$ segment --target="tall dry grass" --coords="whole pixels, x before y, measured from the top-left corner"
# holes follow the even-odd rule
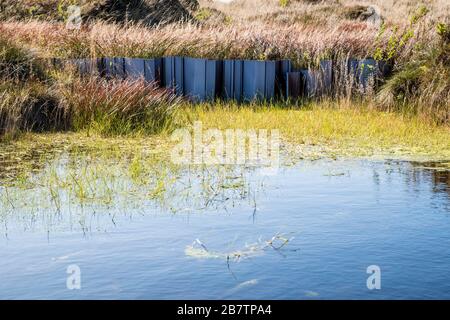
[[[132,132],[154,133],[169,128],[175,115],[180,100],[167,92],[141,80],[134,81],[106,80],[93,77],[81,78],[69,69],[58,72],[49,73],[43,72],[44,67],[39,60],[35,59],[33,53],[16,45],[11,41],[0,36],[0,138],[9,137],[25,131],[73,130],[96,128],[100,133],[109,134],[124,134]]]
[[[69,115],[66,108],[60,103],[57,93],[50,88],[38,82],[32,83],[19,83],[8,80],[0,80],[0,138],[14,136],[21,132],[33,131],[37,132],[59,130],[64,130],[69,128]]]
[[[150,29],[140,26],[131,26],[127,27],[100,22],[87,26],[80,30],[67,30],[63,24],[33,21],[26,22],[9,22],[0,23],[0,32],[24,46],[33,47],[42,57],[85,57],[106,56],[155,57],[175,55],[222,59],[291,59],[296,65],[304,65],[314,60],[339,53],[355,56],[368,56],[375,50],[377,31],[362,23],[343,24],[330,29],[314,26],[281,26],[275,29],[259,23],[232,26],[212,27],[191,24],[175,25]],[[388,34],[379,42],[388,41]]]
[[[106,135],[147,134],[159,133],[165,130],[170,131],[176,123],[176,113],[181,102],[179,98],[162,89],[158,89],[142,80],[127,81],[123,80],[107,80],[94,77],[84,78],[75,77],[66,83],[59,82],[49,85],[25,83],[19,84],[15,82],[4,80],[0,81],[0,138],[14,136],[22,132],[32,131],[34,132],[72,130],[76,131],[81,130],[94,131],[99,134]]]
[[[414,41],[410,41],[402,47],[398,57],[404,60],[408,59],[417,42],[430,42],[434,37],[434,27],[437,22],[435,12],[430,11],[420,24],[411,27],[410,15],[406,14],[396,26],[387,24],[382,27],[367,22],[350,20],[336,15],[325,6],[331,6],[327,1],[319,4],[300,4],[298,10],[319,10],[321,17],[314,17],[307,21],[301,19],[288,24],[279,23],[273,15],[269,15],[270,19],[262,19],[236,21],[230,24],[213,25],[193,23],[183,23],[151,28],[139,25],[128,25],[99,22],[87,24],[80,30],[68,30],[63,23],[35,21],[20,22],[12,21],[0,22],[0,32],[21,45],[36,50],[39,56],[72,58],[105,56],[154,57],[177,55],[218,59],[291,59],[296,66],[306,66],[323,58],[362,57],[372,56],[377,50],[389,47],[393,38],[407,30],[414,32]],[[290,5],[288,9],[278,9],[285,14],[297,17],[295,13],[291,13]],[[328,23],[321,23],[322,17]],[[239,6],[238,2],[230,7]]]
[[[149,84],[142,79],[134,80],[106,80],[94,76],[86,78],[76,78],[66,85],[62,85],[57,89],[61,97],[61,102],[71,114],[71,127],[75,130],[93,130],[101,134],[111,135],[136,134],[140,133],[147,134],[152,134],[171,129],[175,124],[177,111],[182,100],[165,90],[156,88],[154,84]]]
[[[411,14],[416,15],[418,3],[410,1],[387,1],[375,0],[371,3],[364,1],[292,1],[283,9],[276,0],[263,0],[238,1],[222,8],[232,19],[223,24],[193,23],[175,24],[150,28],[138,25],[123,25],[98,22],[83,26],[80,30],[68,30],[63,23],[36,21],[0,21],[0,38],[30,53],[29,57],[59,57],[66,58],[112,56],[141,57],[155,57],[175,55],[223,59],[291,59],[296,67],[306,67],[323,59],[333,59],[337,64],[335,81],[339,82],[336,98],[353,98],[355,91],[354,80],[348,78],[346,59],[378,55],[392,63],[397,74],[407,67],[410,60],[421,60],[421,51],[430,52],[431,48],[426,49],[436,41],[435,24],[449,15],[448,1],[436,0],[428,4],[430,12],[418,23],[411,24]],[[95,122],[102,132],[128,132],[139,127],[137,119],[143,121],[148,106],[158,106],[171,110],[178,104],[174,99],[141,84],[125,82],[106,83],[101,80],[83,80],[74,78],[71,87],[59,85],[57,93],[62,95],[63,109],[77,115],[77,127],[84,128]],[[379,108],[385,110],[412,110],[416,112],[448,121],[448,73],[445,65],[441,68],[429,68],[429,63],[410,64],[410,70],[418,67],[428,67],[431,71],[421,78],[422,90],[405,91],[408,97],[414,98],[416,105],[412,108],[412,99],[406,99],[399,106],[381,98]],[[375,4],[379,6],[386,23],[383,28],[377,25],[348,18],[346,12],[356,5]],[[161,121],[157,120],[150,126],[143,125],[147,131],[162,127],[171,116],[160,116],[156,113],[148,115],[150,119],[167,119]],[[360,96],[371,99],[376,93],[359,89]],[[21,95],[16,98],[3,98],[11,104],[20,105]],[[399,89],[392,85],[396,78],[392,79],[390,91],[383,91],[396,96]],[[130,110],[120,108],[118,102],[127,105]],[[147,94],[148,99],[139,94],[139,90]],[[49,91],[54,90],[54,86],[47,85]],[[218,6],[211,2],[208,6]],[[428,106],[431,100],[433,107]]]
[[[47,84],[48,79],[43,67],[33,56],[30,52],[18,46],[9,39],[2,37],[0,39],[0,136],[9,135],[13,135],[20,131],[34,130],[38,131],[54,129],[60,129],[64,123],[57,97]]]
[[[430,10],[432,19],[436,20],[441,20],[450,14],[450,3],[446,0],[421,1],[401,0],[291,0],[234,0],[227,4],[219,1],[211,0],[199,0],[200,6],[219,10],[231,18],[231,21],[237,23],[257,20],[272,24],[284,24],[301,23],[318,24],[330,26],[352,20],[346,13],[358,7],[376,6],[384,20],[388,24],[404,25],[408,24],[410,15],[421,5],[426,5]]]
[[[431,118],[439,122],[448,124],[450,121],[450,23],[441,23],[436,30],[439,38],[429,43],[423,45],[420,49],[415,51],[409,60],[398,66],[397,71],[386,83],[380,91],[377,97],[382,106],[390,110],[420,114],[427,114]]]

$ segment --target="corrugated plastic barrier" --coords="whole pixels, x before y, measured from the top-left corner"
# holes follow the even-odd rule
[[[239,60],[225,60],[223,63],[223,93],[222,97],[226,100],[235,100],[239,102],[243,102],[255,100],[272,100],[285,95],[286,87],[286,76],[291,68],[291,64],[289,60],[273,61]]]
[[[184,58],[184,68],[183,73],[184,77],[183,81],[184,85],[184,89],[183,94],[194,101],[209,101],[213,100],[220,95],[221,89],[221,82],[223,67],[222,61],[218,60],[212,60],[193,58]]]
[[[294,70],[289,60],[262,61],[258,60],[217,60],[183,57],[169,57],[150,59],[114,57],[96,59],[73,59],[64,61],[53,59],[53,65],[60,66],[65,62],[74,66],[82,74],[88,74],[96,72],[106,78],[137,79],[141,78],[145,80],[167,88],[178,95],[184,96],[194,102],[211,101],[216,99],[233,100],[240,102],[246,102],[255,100],[266,101],[277,99],[287,99],[312,98],[332,93],[334,84],[334,66],[332,60],[322,60],[318,68]],[[348,75],[352,77],[357,85],[365,90],[373,85],[376,80],[385,77],[392,71],[389,64],[371,59],[356,60],[351,59],[346,62]]]

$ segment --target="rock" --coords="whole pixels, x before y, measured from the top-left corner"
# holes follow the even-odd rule
[[[372,5],[368,7],[366,13],[366,20],[364,21],[377,25],[381,25],[383,21],[381,14],[381,10],[376,6]]]
[[[344,10],[344,15],[347,19],[363,21],[377,25],[381,25],[383,21],[381,14],[381,10],[377,6],[373,5],[368,6],[358,5],[347,7]]]

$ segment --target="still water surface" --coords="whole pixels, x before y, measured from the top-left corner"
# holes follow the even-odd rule
[[[48,203],[39,203],[39,187],[15,195],[13,186],[7,190],[12,200],[4,195],[6,189],[2,187],[0,254],[0,299],[255,299],[355,299],[450,298],[450,192],[448,171],[429,169],[429,165],[404,162],[372,162],[360,160],[323,161],[306,162],[280,169],[275,176],[263,176],[256,170],[244,170],[236,176],[245,176],[245,182],[221,183],[221,192],[214,192],[216,187],[200,173],[184,172],[178,179],[177,186],[170,186],[166,192],[173,191],[171,196],[164,199],[164,203],[113,192],[116,203],[81,204],[69,200],[67,195],[61,192],[57,213]],[[68,290],[66,284],[68,266],[76,264],[81,269],[81,290]],[[381,270],[381,290],[368,290],[366,267],[377,264]],[[212,187],[207,197],[203,188],[210,183]],[[180,188],[188,180],[189,193]],[[18,196],[23,203],[14,206]]]

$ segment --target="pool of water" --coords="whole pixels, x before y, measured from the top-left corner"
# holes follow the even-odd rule
[[[314,299],[437,299],[450,298],[450,173],[424,164],[401,162],[352,160],[301,162],[294,166],[281,168],[274,175],[265,175],[256,169],[230,169],[224,173],[215,170],[183,171],[168,185],[148,191],[120,176],[110,184],[104,182],[100,201],[83,200],[83,190],[65,188],[69,181],[61,179],[53,188],[40,177],[30,187],[2,186],[0,208],[0,299]],[[370,290],[367,286],[367,268],[373,264],[380,268],[381,288]],[[78,268],[80,289],[70,289],[67,280],[74,265]],[[54,176],[67,169],[68,163],[63,161],[54,167]],[[99,185],[87,183],[86,189],[100,189]]]

